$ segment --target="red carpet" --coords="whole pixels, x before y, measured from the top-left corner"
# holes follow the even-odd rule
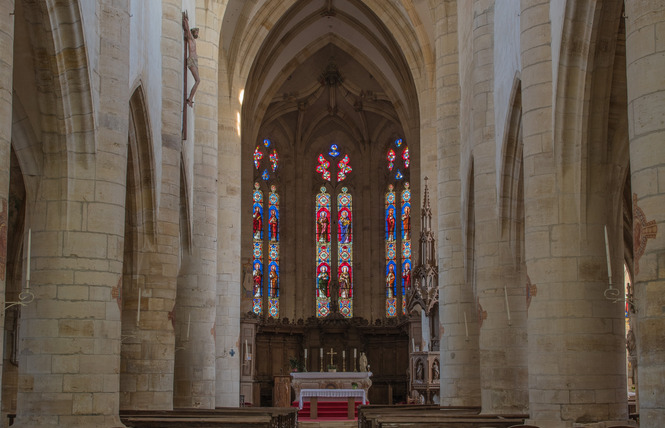
[[[347,420],[347,413],[348,405],[347,401],[318,401],[318,416],[317,421],[324,420]],[[312,420],[310,416],[310,402],[306,401],[303,404],[303,408],[298,411],[298,420]],[[357,407],[363,403],[360,401],[355,401],[355,406],[354,417],[357,418]],[[291,406],[298,407],[298,401],[294,401]]]

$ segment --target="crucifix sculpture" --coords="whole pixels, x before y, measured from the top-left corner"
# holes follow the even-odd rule
[[[330,352],[329,352],[325,354],[330,355],[330,365],[334,365],[333,360],[334,355],[337,355],[337,353],[333,351],[333,348],[330,348]]]

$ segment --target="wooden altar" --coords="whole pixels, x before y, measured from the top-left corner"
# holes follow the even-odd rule
[[[292,379],[291,385],[295,393],[295,397],[299,397],[302,389],[362,389],[367,394],[372,384],[371,378],[372,372],[295,372],[290,374]]]
[[[303,409],[303,401],[310,401],[311,407],[311,419],[317,419],[317,408],[319,400],[340,401],[342,400],[347,401],[347,417],[353,420],[355,409],[355,402],[358,398],[362,404],[367,404],[367,395],[372,383],[370,379],[372,372],[295,372],[291,374],[292,380],[291,385],[294,391],[299,404],[299,408]]]

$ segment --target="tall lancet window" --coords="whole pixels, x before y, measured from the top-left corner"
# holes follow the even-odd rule
[[[338,197],[337,215],[338,217],[338,231],[337,235],[338,239],[338,272],[339,294],[339,310],[342,315],[346,317],[353,317],[353,259],[352,255],[353,241],[353,237],[352,228],[353,224],[352,209],[352,197],[348,192],[347,188],[343,187]]]
[[[345,179],[352,170],[350,156],[346,154],[342,156],[337,145],[333,143],[326,154],[320,153],[317,158],[317,165],[315,170],[326,183],[316,196],[315,218],[316,230],[316,309],[317,317],[326,317],[332,310],[336,310],[345,317],[353,317],[353,219],[352,196],[347,187],[341,187],[337,193],[336,198],[337,204],[333,205],[331,196],[327,187],[336,188],[332,183],[335,178],[338,186]],[[335,252],[335,246],[337,257],[334,265],[332,256]]]
[[[252,216],[253,266],[252,270],[253,280],[253,302],[252,309],[255,314],[262,315],[265,299],[267,296],[267,313],[269,317],[279,318],[279,297],[280,293],[279,262],[280,250],[279,245],[280,235],[279,226],[280,222],[279,197],[276,184],[279,161],[278,153],[271,140],[265,139],[255,149],[253,156],[255,182],[253,194]],[[266,207],[264,201],[264,196],[267,192],[268,206]],[[265,164],[261,161],[266,158]],[[269,185],[270,191],[266,192]]]
[[[385,253],[386,265],[385,269],[386,317],[397,317],[399,307],[402,314],[406,314],[406,294],[411,284],[411,193],[408,181],[409,177],[409,148],[400,137],[390,143],[386,157],[387,162],[388,186],[385,196]]]
[[[411,284],[411,269],[412,265],[411,252],[411,193],[408,182],[404,182],[404,188],[401,193],[401,215],[402,229],[401,240],[402,238],[401,247],[402,262],[401,283],[402,309],[402,314],[406,315],[406,294]]]

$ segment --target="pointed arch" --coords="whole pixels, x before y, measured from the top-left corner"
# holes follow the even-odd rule
[[[132,166],[134,199],[132,203],[135,209],[136,219],[136,225],[142,227],[145,233],[140,234],[154,240],[157,211],[156,210],[155,162],[152,147],[151,128],[147,111],[143,87],[139,85],[130,98],[130,108],[128,148],[128,163]],[[128,180],[127,187],[129,192],[130,183]]]
[[[499,188],[499,209],[502,235],[508,235],[510,245],[513,251],[513,258],[516,263],[521,262],[524,237],[523,233],[524,227],[524,207],[523,192],[524,182],[523,159],[522,119],[521,82],[518,72],[514,79],[510,100],[510,107],[505,130]]]

